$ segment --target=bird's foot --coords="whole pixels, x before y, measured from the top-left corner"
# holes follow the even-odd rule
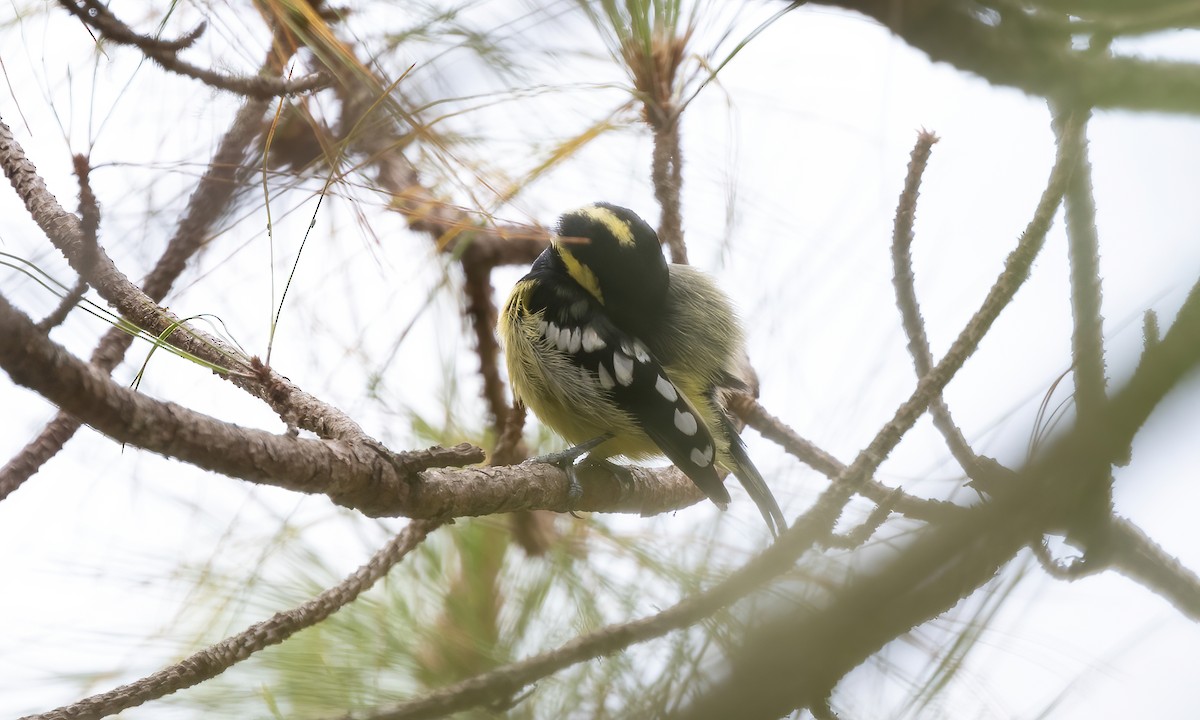
[[[583,490],[579,480],[578,473],[579,459],[597,446],[611,438],[610,434],[605,434],[561,451],[531,458],[523,464],[537,463],[554,465],[563,471],[566,475],[568,480],[567,499],[568,512],[577,517],[573,509],[576,503],[581,499]]]

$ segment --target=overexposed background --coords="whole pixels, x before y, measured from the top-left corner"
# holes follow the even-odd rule
[[[861,16],[815,6],[788,13],[752,41],[684,114],[684,221],[691,262],[715,274],[743,312],[765,406],[804,436],[847,463],[916,386],[891,286],[891,221],[917,128],[940,135],[922,188],[914,247],[917,290],[936,358],[974,312],[1029,219],[1054,161],[1053,135],[1045,102],[931,61]],[[327,502],[205,473],[118,445],[86,429],[0,509],[0,717],[41,711],[146,674],[202,645],[305,598],[357,567],[403,520],[368,522]],[[1200,630],[1153,593],[1112,572],[1070,583],[1050,579],[1025,555],[996,583],[1016,583],[961,669],[931,707],[904,702],[986,593],[882,651],[840,686],[833,703],[847,717],[1035,718],[1194,717],[1200,710],[1195,654]],[[367,188],[340,188],[324,200],[302,255],[274,343],[272,366],[304,388],[347,412],[394,449],[424,446],[422,424],[477,433],[484,422],[469,334],[458,310],[456,269]],[[517,183],[551,151],[630,99],[596,32],[573,4],[531,5],[497,0],[464,8],[457,19],[493,33],[524,70],[518,83],[451,37],[394,51],[386,62],[415,68],[397,91],[451,98],[441,130],[462,134],[452,158],[427,177],[454,201],[510,222],[552,223],[559,212],[599,199],[627,206],[654,222],[658,215],[648,177],[651,140],[630,109],[617,114],[624,128],[601,136],[504,203],[488,191]],[[163,71],[124,47],[97,48],[82,26],[53,4],[15,2],[0,9],[1,114],[64,206],[74,207],[70,154],[89,153],[103,216],[101,242],[118,266],[137,279],[151,267],[238,100]],[[1200,121],[1182,116],[1098,111],[1088,130],[1098,213],[1109,385],[1116,388],[1138,360],[1142,312],[1154,308],[1164,329],[1200,271]],[[1043,397],[1070,365],[1070,313],[1065,236],[1057,222],[1031,278],[945,395],[974,449],[1019,467]],[[319,181],[272,200],[274,254],[269,250],[261,188],[247,192],[240,210],[165,301],[177,315],[214,314],[249,352],[266,354],[274,277],[276,301],[317,205]],[[1117,471],[1115,506],[1190,568],[1200,568],[1197,388],[1195,380],[1164,402],[1134,445],[1132,464]],[[715,532],[720,552],[700,559],[719,577],[768,541],[757,511],[738,488],[724,515],[707,503],[658,518],[605,517],[598,522],[668,553],[706,547]],[[239,424],[283,430],[270,410],[202,369],[160,352],[151,363],[141,390]],[[166,37],[207,17],[211,28],[190,56],[195,62],[248,72],[264,55],[254,18],[222,4],[180,4],[167,24]],[[976,501],[926,417],[884,465],[878,477],[916,494]],[[748,431],[750,450],[790,518],[802,513],[827,481]],[[69,286],[75,279],[11,194],[0,191],[0,251],[29,261]],[[9,458],[53,416],[54,407],[0,377],[0,457]],[[742,38],[778,6],[714,4],[692,47],[711,48],[725,29]],[[1200,32],[1179,32],[1115,46],[1117,53],[1200,61]],[[380,42],[379,27],[405,27],[400,6],[363,4],[344,26],[362,43]],[[0,292],[38,318],[57,300],[18,272],[0,267]],[[78,312],[52,336],[85,358],[105,324]],[[125,713],[129,718],[202,717],[184,695]],[[261,681],[249,670],[230,681],[257,715],[268,716]],[[149,32],[163,9],[114,1],[113,10]],[[667,585],[649,588],[630,615],[648,614],[678,598]],[[597,572],[630,573],[615,545],[590,555]],[[130,383],[149,349],[136,344],[114,376]],[[511,267],[492,278],[501,297],[524,270]],[[550,628],[521,655],[566,639]],[[1051,406],[1067,399],[1069,381],[1059,386]]]

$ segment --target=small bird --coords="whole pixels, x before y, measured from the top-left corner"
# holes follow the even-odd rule
[[[723,510],[731,500],[716,467],[723,466],[737,477],[756,504],[774,536],[787,527],[782,512],[721,403],[721,389],[747,389],[752,382],[741,327],[728,298],[708,275],[689,266],[666,263],[656,232],[633,211],[606,203],[596,203],[562,215],[551,243],[515,285],[498,320],[514,396],[575,447],[535,460],[560,465],[568,475],[573,500],[581,494],[575,462],[586,453],[588,462],[605,462],[619,475],[622,469],[607,460],[621,455],[636,460],[665,455]]]

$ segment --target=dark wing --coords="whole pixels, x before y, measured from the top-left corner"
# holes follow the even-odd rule
[[[661,364],[639,340],[622,331],[607,318],[601,305],[586,293],[570,294],[575,288],[559,286],[541,288],[530,297],[530,310],[544,312],[539,330],[549,345],[566,354],[576,364],[586,369],[605,391],[611,394],[613,403],[628,414],[671,462],[687,475],[710,499],[723,506],[730,502],[730,497],[716,471],[716,445],[711,431],[704,423],[702,417],[667,376]],[[543,293],[559,293],[557,299],[539,295]]]

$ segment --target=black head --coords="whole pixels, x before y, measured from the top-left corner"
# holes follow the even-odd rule
[[[645,326],[662,306],[667,290],[669,276],[666,262],[656,233],[643,219],[628,209],[605,203],[596,203],[565,214],[559,220],[554,247],[571,277],[602,303],[610,317],[621,327],[637,335],[643,335],[650,330]]]

